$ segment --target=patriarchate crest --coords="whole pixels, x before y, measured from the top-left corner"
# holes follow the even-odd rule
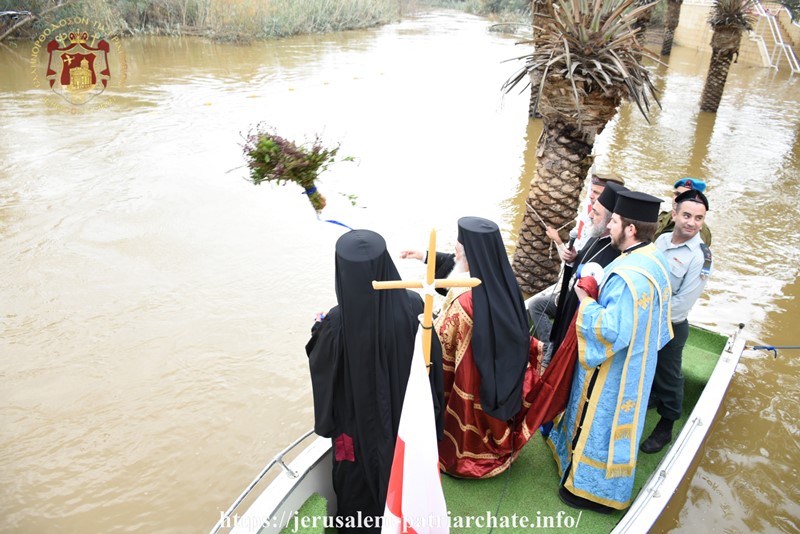
[[[111,75],[108,61],[108,55],[110,48],[108,42],[102,39],[96,42],[96,46],[92,46],[97,36],[92,39],[92,43],[87,42],[88,32],[69,32],[69,42],[62,37],[50,41],[47,46],[49,57],[46,77],[52,90],[71,104],[84,104],[104,91],[107,86]]]

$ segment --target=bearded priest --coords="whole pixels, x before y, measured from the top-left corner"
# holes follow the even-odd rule
[[[498,226],[494,222],[478,217],[464,217],[458,220],[458,239],[455,258],[445,258],[439,252],[437,260],[446,259],[455,264],[452,276],[466,275],[480,279],[482,284],[471,289],[455,287],[449,291],[441,312],[433,324],[442,345],[445,401],[444,437],[439,443],[440,470],[454,476],[469,478],[488,478],[505,471],[518,455],[520,450],[544,421],[548,421],[566,405],[569,383],[564,389],[560,406],[553,391],[561,383],[557,364],[540,375],[544,344],[529,335],[528,319],[521,292],[511,267]]]
[[[673,337],[669,310],[671,293],[668,261],[652,242],[656,228],[660,199],[640,192],[619,191],[609,227],[612,246],[622,254],[608,266],[597,299],[588,296],[580,286],[574,288],[580,302],[577,319],[578,358],[568,405],[564,415],[557,420],[548,440],[554,452],[561,476],[560,499],[571,507],[607,513],[627,508],[631,499],[640,438],[643,430],[649,395],[656,367],[658,351]]]

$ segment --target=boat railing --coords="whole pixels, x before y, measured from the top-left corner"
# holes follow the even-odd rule
[[[658,482],[652,487],[652,491],[655,497],[660,497],[660,487],[666,478],[666,475],[675,464],[689,443],[690,439],[695,431],[700,427],[704,426],[704,424],[700,417],[694,417],[689,423],[689,427],[681,437],[684,438],[677,445],[675,448],[675,453],[670,459],[659,473]]]
[[[728,388],[746,341],[743,335],[744,324],[740,323],[734,333],[730,335],[710,377],[690,414],[686,424],[680,431],[673,444],[649,479],[645,483],[639,495],[614,529],[613,534],[649,532],[654,523],[685,476],[695,456],[691,451],[697,451],[705,438],[718,412],[725,392]]]
[[[306,439],[314,433],[313,428],[301,436],[280,452],[271,460],[251,482],[221,517],[211,530],[209,534],[215,534],[223,527],[240,504],[246,499],[249,494],[275,465],[278,465],[289,478],[297,478],[299,474],[290,469],[286,464],[284,460],[285,456]]]
[[[777,70],[782,56],[785,56],[793,74],[800,72],[800,66],[792,47],[785,42],[775,13],[771,10],[767,10],[763,5],[760,0],[755,0],[754,3],[755,10],[758,16],[758,21],[752,34],[754,39],[756,40],[767,65]],[[771,55],[767,47],[765,36],[768,28],[774,46]]]
[[[736,330],[729,337],[723,350],[724,353],[732,353],[735,345],[737,344],[738,338],[743,331],[746,325],[743,323],[739,323]]]

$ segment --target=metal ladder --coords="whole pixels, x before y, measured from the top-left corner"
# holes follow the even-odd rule
[[[754,6],[758,16],[758,21],[755,28],[751,34],[751,39],[755,40],[760,51],[765,64],[766,65],[777,70],[782,56],[786,57],[792,74],[800,73],[800,65],[791,46],[785,42],[775,13],[765,9],[760,0],[754,0]],[[774,46],[771,55],[768,49],[764,36],[767,29],[770,32]],[[787,9],[783,7],[780,9]]]

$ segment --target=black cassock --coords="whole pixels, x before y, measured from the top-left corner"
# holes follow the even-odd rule
[[[571,267],[566,265],[562,277],[562,283],[550,338],[551,343],[553,343],[553,355],[557,351],[566,335],[568,329],[579,306],[579,301],[573,287],[577,279],[575,275],[578,265],[592,262],[597,263],[604,268],[619,256],[620,252],[610,244],[610,236],[598,238],[591,238],[579,252]]]
[[[387,251],[382,237],[369,230],[354,230],[342,236],[336,244],[336,291],[338,304],[312,330],[312,336],[307,345],[313,390],[316,434],[333,439],[334,449],[333,482],[337,497],[337,515],[343,519],[358,515],[380,517],[383,513],[405,389],[408,380],[419,316],[424,310],[423,300],[418,294],[407,290],[373,290],[371,280],[400,280],[399,275]],[[438,437],[442,437],[442,417],[443,393],[441,348],[437,336],[433,335],[431,351],[431,384]],[[339,528],[340,532],[379,532],[380,528],[366,529]]]

